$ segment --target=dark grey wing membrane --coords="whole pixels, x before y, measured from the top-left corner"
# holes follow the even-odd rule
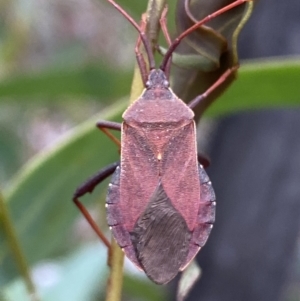
[[[142,216],[137,221],[131,235],[131,239],[138,259],[149,278],[157,284],[163,284],[168,282],[176,276],[180,267],[187,257],[191,234],[184,219],[178,211],[173,206],[170,200],[166,194],[161,183],[160,183],[151,198],[147,207]]]

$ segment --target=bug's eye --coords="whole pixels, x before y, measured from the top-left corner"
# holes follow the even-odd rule
[[[147,81],[145,85],[147,89],[148,88],[150,87],[150,81]]]
[[[166,80],[165,79],[163,83],[164,87],[169,87],[169,82]]]

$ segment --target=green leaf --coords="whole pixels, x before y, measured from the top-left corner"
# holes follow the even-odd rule
[[[142,15],[141,14],[145,12],[147,3],[146,1],[127,0],[118,0],[117,3],[133,17],[138,18]],[[111,6],[108,2],[107,4],[109,7],[109,5]],[[104,1],[102,0],[101,0],[102,2]]]
[[[9,249],[11,255],[15,261],[14,263],[17,267],[19,272],[22,276],[24,281],[26,284],[28,294],[32,295],[32,299],[38,299],[35,287],[32,279],[30,274],[30,270],[25,257],[22,249],[20,245],[18,237],[15,230],[15,226],[11,218],[9,210],[0,190],[0,224],[1,224],[6,244]]]
[[[216,82],[225,71],[238,64],[237,40],[240,32],[251,14],[253,7],[253,2],[247,2],[230,9],[218,16],[214,17],[208,22],[190,33],[181,43],[176,51],[181,53],[180,65],[187,64],[185,68],[176,67],[172,81],[174,85],[174,92],[181,98],[188,102],[204,92]],[[189,3],[185,1],[178,1],[176,16],[178,31],[183,32],[207,16],[214,13],[219,9],[227,7],[231,4],[237,4],[234,0],[228,1],[221,0],[211,1],[196,0]],[[199,118],[208,107],[216,100],[233,81],[235,72],[224,81],[222,85],[216,86],[212,93],[207,96],[195,110],[196,118]],[[194,64],[192,63],[196,61],[193,55],[191,58],[188,54],[198,55],[203,58]]]
[[[99,65],[89,65],[76,69],[71,70],[67,69],[46,71],[36,74],[20,74],[16,76],[2,80],[0,83],[0,102],[6,102],[8,98],[17,98],[23,101],[27,99],[38,101],[50,98],[52,103],[54,100],[61,101],[61,96],[100,96],[106,102],[113,98],[120,98],[129,93],[131,78],[130,73],[123,70],[113,70],[106,66],[97,64]]]
[[[140,300],[151,301],[162,301],[167,299],[167,293],[164,288],[163,286],[159,286],[155,284],[149,280],[142,280],[136,277],[132,277],[128,275],[125,274],[124,281],[124,294],[129,296],[134,299]]]
[[[70,227],[79,213],[73,204],[71,200],[76,187],[107,164],[118,160],[118,150],[112,142],[95,127],[96,121],[100,119],[120,120],[120,114],[124,111],[127,101],[122,101],[107,109],[72,131],[53,149],[43,152],[28,163],[11,184],[10,189],[4,192],[16,230],[26,257],[31,265],[42,259],[49,257],[62,249],[62,242],[68,241]],[[0,227],[0,286],[18,276],[18,272],[15,267],[14,260],[11,255],[2,229]],[[100,192],[106,187],[103,183],[93,194],[89,199],[94,201],[99,198]]]
[[[195,284],[196,282],[199,278],[201,274],[201,270],[196,261],[194,260],[193,260],[184,271],[181,276],[178,286],[177,291],[177,301],[183,301],[188,295],[188,294]]]
[[[182,54],[175,52],[172,56],[172,64],[180,68],[189,69],[200,69],[207,72],[211,71],[215,67],[215,63],[210,60],[208,60],[203,56],[196,54],[192,54],[186,53],[188,54]],[[166,48],[160,47],[159,48],[160,52],[164,55],[166,54],[167,50]]]
[[[117,3],[131,15],[138,22],[141,17],[142,13],[146,12],[147,1],[126,0],[125,0],[118,0]],[[173,20],[174,16],[174,12],[176,3],[176,1],[168,1],[168,18],[172,20]]]
[[[92,244],[88,244],[77,249],[70,254],[66,258],[54,261],[49,261],[42,263],[34,269],[33,273],[41,296],[43,301],[57,301],[70,300],[75,301],[92,300],[92,296],[96,295],[99,291],[104,292],[106,284],[106,274],[108,269],[106,265],[107,249],[98,242]],[[29,301],[31,300],[26,293],[22,279],[18,278],[3,290],[8,300]]]
[[[234,83],[205,113],[209,116],[215,116],[234,113],[243,110],[253,110],[280,107],[300,106],[300,88],[295,79],[300,78],[300,58],[284,59],[280,59],[250,61],[242,65],[238,73],[238,78]]]
[[[21,165],[22,157],[21,152],[22,148],[19,142],[19,140],[15,133],[11,129],[1,125],[0,132],[0,156],[1,160],[0,163],[0,182],[2,187],[6,180],[12,176],[15,171],[16,173],[17,167]]]

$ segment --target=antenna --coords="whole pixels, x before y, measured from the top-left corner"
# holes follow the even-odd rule
[[[236,1],[228,5],[209,15],[203,19],[199,21],[179,35],[172,43],[166,53],[160,66],[161,71],[165,71],[169,61],[171,58],[172,54],[178,46],[183,39],[188,35],[194,31],[207,22],[225,12],[229,10],[246,2],[249,2],[253,0],[236,0]]]
[[[154,69],[155,67],[155,63],[154,56],[152,50],[151,45],[148,38],[145,33],[145,32],[142,31],[139,26],[133,18],[121,7],[113,0],[106,0],[110,3],[133,25],[136,28],[140,35],[140,37],[144,45],[146,53],[149,61],[149,65],[150,69]]]

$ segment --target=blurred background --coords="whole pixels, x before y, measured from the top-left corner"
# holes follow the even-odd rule
[[[133,50],[137,35],[131,25],[103,0],[38,0],[16,1],[2,0],[0,6],[0,188],[9,210],[24,253],[33,273],[33,277],[42,300],[104,300],[107,274],[106,251],[70,200],[76,187],[103,166],[118,159],[118,151],[110,141],[95,128],[94,123],[100,119],[120,120],[122,111],[127,107],[135,60]],[[208,170],[217,195],[217,208],[216,223],[208,242],[199,255],[202,276],[187,300],[220,301],[233,300],[300,301],[300,187],[299,182],[300,160],[300,110],[283,97],[279,101],[281,108],[252,110],[223,114],[204,120],[200,125],[200,148],[208,152],[212,163]],[[239,55],[243,67],[244,60],[266,58],[284,64],[285,60],[279,56],[300,55],[300,1],[261,0],[257,4],[250,20],[239,37]],[[0,226],[0,300],[29,300],[3,227]],[[170,300],[174,297],[176,280],[167,287],[159,287],[153,284],[130,264],[126,261],[123,300]],[[106,182],[91,195],[83,198],[102,229],[106,229],[104,204]],[[299,72],[299,57],[291,59],[297,69],[282,84],[294,98],[296,103],[300,103]],[[148,1],[120,0],[118,2],[138,20]],[[171,33],[175,32],[174,20],[175,2],[169,1],[169,26]],[[255,87],[249,86],[239,97],[250,95]],[[254,68],[263,64],[263,59],[257,63],[245,62]],[[269,90],[277,88],[266,86]]]

